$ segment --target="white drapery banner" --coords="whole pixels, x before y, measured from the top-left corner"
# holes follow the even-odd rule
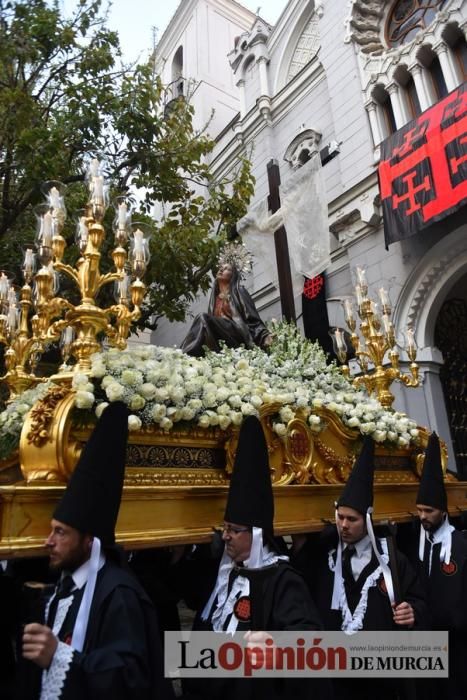
[[[276,262],[271,253],[271,238],[263,234],[272,234],[282,225],[286,228],[294,290],[294,294],[301,293],[303,286],[303,276],[311,278],[321,273],[330,263],[330,240],[326,194],[322,177],[320,156],[317,152],[280,187],[281,208],[271,216],[268,210],[267,198],[250,208],[248,212],[237,224],[237,230],[254,256],[267,266],[266,273],[278,287]]]

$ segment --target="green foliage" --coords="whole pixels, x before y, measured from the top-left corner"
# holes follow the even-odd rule
[[[254,185],[248,161],[242,161],[229,181],[216,181],[207,163],[215,142],[193,129],[193,109],[184,99],[172,102],[170,111],[164,109],[168,97],[154,70],[154,61],[131,67],[121,66],[118,35],[107,28],[101,0],[80,0],[70,18],[62,16],[58,0],[0,0],[0,268],[15,271],[20,281],[21,247],[34,239],[35,220],[31,209],[42,200],[41,183],[49,179],[60,180],[68,185],[67,208],[72,213],[85,204],[85,190],[83,186],[83,159],[89,152],[106,154],[113,195],[125,193],[136,186],[143,194],[138,218],[148,217],[155,202],[163,203],[168,215],[155,226],[151,243],[152,259],[145,280],[151,287],[140,326],[153,327],[163,314],[173,320],[182,320],[188,306],[198,291],[207,289],[219,246],[233,225],[245,212]],[[69,218],[63,231],[68,243],[67,259],[72,261],[77,255],[73,246],[74,224]],[[108,211],[105,227],[109,233],[113,211]]]

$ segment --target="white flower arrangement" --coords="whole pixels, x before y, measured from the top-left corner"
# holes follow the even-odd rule
[[[38,400],[42,398],[48,390],[52,384],[49,380],[25,391],[13,401],[7,405],[4,411],[0,413],[0,459],[6,458],[18,448],[21,431],[25,420],[25,416]],[[89,380],[86,376],[86,384]]]
[[[376,399],[368,396],[363,390],[356,390],[335,364],[327,365],[325,355],[321,348],[303,338],[297,328],[280,322],[271,328],[274,338],[269,354],[258,348],[225,348],[219,353],[207,353],[206,358],[194,358],[177,349],[147,345],[133,346],[123,351],[112,349],[93,355],[90,376],[76,372],[73,382],[76,408],[86,410],[94,409],[98,418],[110,401],[122,400],[130,407],[129,430],[138,430],[144,426],[156,425],[164,431],[169,431],[178,424],[225,430],[232,426],[238,427],[247,415],[258,415],[261,406],[273,403],[279,405],[278,414],[272,417],[273,430],[280,436],[285,436],[288,421],[294,417],[298,408],[306,415],[310,429],[315,433],[323,429],[325,423],[312,409],[326,408],[337,415],[346,426],[372,436],[379,443],[406,446],[418,439],[416,423],[403,414],[384,409]],[[0,414],[0,439],[6,434],[15,435],[18,443],[25,412],[46,392],[49,385],[44,384],[23,394]]]

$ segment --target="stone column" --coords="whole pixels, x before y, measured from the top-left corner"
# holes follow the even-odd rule
[[[391,83],[386,86],[386,90],[389,94],[396,124],[397,129],[400,129],[407,121],[404,110],[403,104],[400,93],[400,86],[396,83]]]
[[[239,91],[240,111],[240,119],[243,119],[246,114],[246,104],[245,83],[245,79],[240,79],[236,84]]]
[[[428,89],[426,82],[426,77],[420,64],[416,63],[410,67],[409,71],[413,78],[416,90],[420,105],[421,111],[424,111],[431,106],[431,102]]]
[[[434,49],[438,57],[448,92],[450,92],[458,86],[458,83],[448,47],[443,41],[434,47]]]
[[[267,70],[268,59],[264,56],[260,56],[257,61],[257,64],[259,68],[260,88],[260,96],[270,96],[268,82],[268,68]]]
[[[375,147],[383,140],[383,136],[380,129],[378,121],[377,112],[377,107],[376,103],[372,99],[365,104],[366,110],[368,114],[373,137]]]

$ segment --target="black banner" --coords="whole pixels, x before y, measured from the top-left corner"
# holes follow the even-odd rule
[[[394,242],[410,237],[424,228],[456,211],[467,202],[467,83],[465,83],[384,141],[381,145],[381,159],[378,172],[383,211],[386,246]]]

